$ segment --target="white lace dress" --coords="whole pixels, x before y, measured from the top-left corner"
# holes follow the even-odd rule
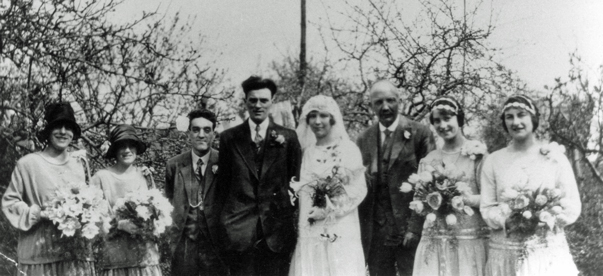
[[[299,217],[298,241],[290,267],[289,275],[312,275],[316,276],[327,275],[364,276],[366,271],[360,232],[360,228],[357,208],[366,195],[367,191],[361,154],[357,146],[351,141],[346,139],[327,146],[311,146],[305,149],[302,161],[302,166],[300,176],[300,183],[308,183],[317,177],[325,177],[330,175],[334,166],[340,166],[339,172],[345,171],[348,181],[344,186],[345,192],[345,204],[336,209],[336,221],[326,222],[322,220],[309,224],[308,215],[312,205],[312,199],[313,189],[308,185],[302,186],[298,193],[300,210]],[[324,237],[328,234],[329,238]]]
[[[501,198],[503,191],[507,188],[536,190],[540,188],[560,189],[563,196],[561,203],[563,209],[561,213],[565,218],[565,225],[573,223],[579,216],[581,208],[581,204],[576,183],[572,169],[566,157],[559,151],[551,151],[544,155],[540,146],[534,146],[527,152],[511,152],[508,147],[495,152],[486,159],[483,166],[481,178],[482,189],[480,210],[485,221],[492,229],[489,246],[488,261],[486,267],[486,276],[548,276],[555,275],[564,276],[577,275],[578,271],[573,261],[566,239],[563,228],[556,225],[554,231],[548,231],[544,239],[523,239],[514,235],[506,235],[504,228],[507,217],[501,215]]]

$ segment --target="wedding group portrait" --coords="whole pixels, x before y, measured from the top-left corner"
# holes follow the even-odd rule
[[[595,11],[603,4],[590,1],[574,5],[559,1],[501,3],[491,0],[388,0],[212,1],[6,0],[0,2],[0,220],[0,275],[57,276],[265,275],[314,276],[500,276],[599,275],[603,270],[601,198],[603,191],[603,61],[596,50],[603,42],[591,26],[601,22]],[[583,21],[571,21],[579,13]]]

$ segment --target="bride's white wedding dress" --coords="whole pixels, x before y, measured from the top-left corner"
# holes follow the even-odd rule
[[[308,216],[313,204],[312,200],[313,188],[309,185],[302,186],[297,192],[299,199],[299,219],[298,240],[290,268],[289,275],[309,275],[318,276],[322,275],[361,276],[366,275],[365,263],[362,246],[359,221],[357,208],[366,195],[367,191],[361,154],[357,146],[348,139],[341,139],[332,145],[322,146],[313,145],[306,148],[303,157],[299,186],[310,182],[318,177],[323,178],[331,175],[334,166],[339,166],[339,172],[344,172],[348,180],[344,187],[346,194],[339,203],[345,202],[336,208],[336,218],[332,221],[319,220],[311,224],[308,220]]]

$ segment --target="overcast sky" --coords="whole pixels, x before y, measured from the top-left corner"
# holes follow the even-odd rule
[[[603,0],[485,0],[483,6],[487,10],[492,9],[495,29],[489,41],[491,46],[502,49],[496,59],[518,73],[520,77],[526,81],[531,88],[540,89],[546,84],[552,84],[555,77],[566,77],[569,67],[569,53],[575,51],[582,56],[585,67],[593,78],[598,66],[603,64]],[[127,0],[118,12],[124,19],[130,19],[144,10],[158,10],[169,17],[178,12],[185,16],[197,16],[193,29],[207,37],[205,47],[212,50],[218,66],[228,70],[227,78],[235,84],[241,81],[251,74],[261,74],[266,72],[271,61],[283,59],[287,55],[298,56],[299,44],[300,1],[295,0]],[[307,0],[309,56],[322,60],[325,55],[323,43],[318,31],[317,25],[326,26],[326,10],[336,11],[343,0]],[[412,0],[404,0],[406,13],[418,12],[418,5]],[[482,20],[487,20],[489,16],[484,15]]]

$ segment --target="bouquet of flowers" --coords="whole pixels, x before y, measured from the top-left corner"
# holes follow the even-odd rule
[[[562,204],[561,205],[562,193],[560,189],[538,189],[535,191],[512,188],[508,188],[502,191],[501,198],[503,202],[499,206],[503,213],[510,214],[506,222],[506,235],[514,234],[525,239],[529,238],[538,233],[544,234],[548,231],[553,231],[557,221],[563,221],[564,219]]]
[[[341,167],[334,166],[330,175],[322,178],[315,176],[315,181],[309,185],[313,190],[312,199],[312,206],[324,209],[326,214],[326,219],[333,219],[335,214],[336,206],[342,203],[341,201],[345,199],[346,192],[343,186],[347,184],[347,180],[339,171]],[[309,222],[314,223],[313,219],[309,218]]]
[[[165,232],[167,226],[172,225],[172,219],[171,214],[173,210],[173,206],[169,202],[158,189],[154,188],[146,191],[139,191],[127,193],[124,197],[117,200],[113,208],[115,215],[115,219],[111,222],[112,227],[108,237],[127,234],[126,232],[117,230],[117,225],[120,220],[128,220],[138,227],[139,231],[130,235],[146,240],[151,240],[155,241],[159,236]]]
[[[93,186],[89,186],[84,183],[69,183],[56,191],[56,197],[45,204],[44,213],[58,228],[62,232],[62,236],[73,237],[83,237],[90,240],[97,236],[100,230],[99,225],[102,223],[106,224],[108,215],[107,213],[109,206],[107,201],[103,199],[103,192],[98,188]]]
[[[410,208],[419,214],[426,217],[426,227],[434,227],[438,217],[443,218],[445,223],[448,227],[456,225],[458,221],[458,217],[464,215],[472,216],[474,212],[472,208],[464,205],[463,194],[470,194],[470,189],[467,183],[459,180],[464,176],[454,166],[450,166],[446,169],[444,165],[439,165],[435,167],[427,166],[428,169],[418,174],[411,174],[407,181],[402,184],[400,190],[405,193],[415,190],[415,200],[410,203]]]

